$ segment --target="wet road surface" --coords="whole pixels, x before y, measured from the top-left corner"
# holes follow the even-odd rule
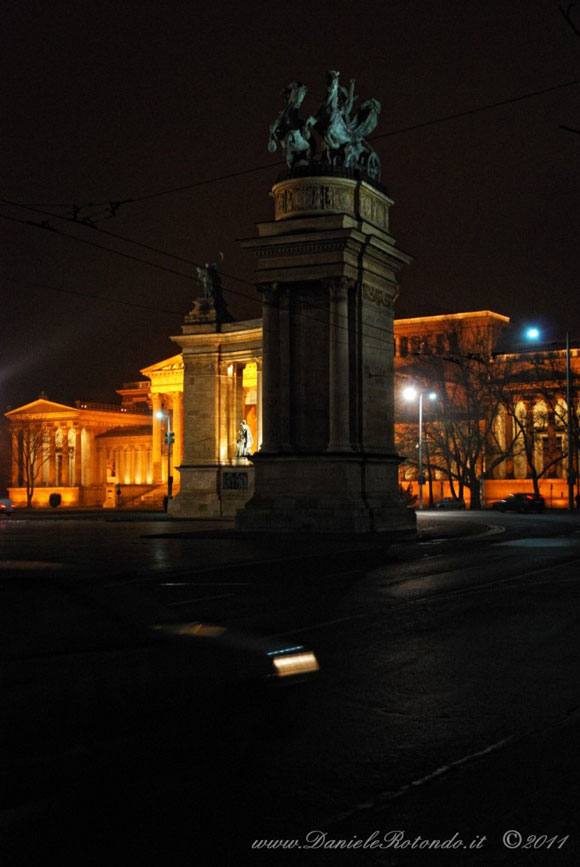
[[[68,678],[93,670],[87,662],[115,646],[117,665],[137,642],[138,626],[158,620],[210,620],[308,645],[318,656],[322,672],[316,684],[243,705],[225,703],[213,732],[203,728],[192,684],[178,682],[179,700],[160,712],[111,720],[106,705],[94,708],[95,726],[79,721],[80,730],[60,739],[42,736],[42,711],[26,740],[13,750],[3,805],[2,839],[5,863],[29,863],[48,845],[67,863],[99,863],[124,849],[137,860],[153,854],[165,864],[202,863],[238,863],[246,857],[264,863],[458,864],[579,864],[578,830],[579,606],[580,526],[575,516],[450,515],[420,518],[430,530],[419,543],[393,546],[382,563],[366,569],[292,570],[277,581],[279,566],[256,572],[239,555],[235,569],[212,568],[212,545],[219,565],[228,559],[217,538],[194,539],[166,523],[62,530],[11,524],[2,544],[5,563],[64,563],[64,567],[5,568],[3,586],[4,644],[32,685],[27,701],[37,694],[49,712],[55,696],[38,690],[38,671],[45,679],[62,676],[62,657],[76,660]],[[407,838],[444,839],[458,833],[462,848],[445,850],[408,848],[391,841],[386,848],[287,850],[252,848],[256,840],[296,840],[301,847],[315,828],[327,836],[308,840],[375,840],[401,829]],[[470,537],[444,537],[474,519],[481,525]],[[523,835],[521,845],[511,849],[501,840],[512,829]],[[26,634],[27,619],[39,627],[37,637]],[[95,541],[87,559],[87,536]]]

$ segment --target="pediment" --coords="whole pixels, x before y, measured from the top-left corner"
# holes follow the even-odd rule
[[[8,417],[18,415],[40,416],[58,413],[74,414],[78,416],[78,409],[76,408],[54,402],[44,398],[40,398],[30,403],[9,411],[4,414]]]
[[[183,369],[183,358],[181,353],[147,367],[140,370],[143,375],[149,378],[152,376],[167,373],[172,373]]]

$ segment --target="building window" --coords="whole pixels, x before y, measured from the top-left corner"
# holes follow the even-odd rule
[[[407,357],[408,353],[408,337],[401,337],[399,343],[399,353],[400,357]]]

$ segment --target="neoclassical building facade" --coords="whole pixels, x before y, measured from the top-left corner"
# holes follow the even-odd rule
[[[180,352],[142,370],[143,378],[119,388],[120,403],[108,405],[78,402],[70,407],[44,397],[6,413],[12,441],[12,472],[9,494],[17,506],[26,506],[27,431],[40,431],[32,505],[41,508],[49,506],[50,494],[60,493],[61,507],[161,509],[171,475],[173,481],[169,512],[177,517],[233,517],[252,495],[254,482],[251,455],[261,448],[263,435],[262,388],[262,319],[222,323],[193,321],[189,314],[179,335],[172,338]],[[532,490],[531,460],[536,471],[540,490],[552,507],[566,507],[566,441],[567,412],[560,383],[552,383],[554,398],[549,401],[530,376],[521,376],[524,386],[514,396],[515,416],[499,411],[495,420],[494,440],[501,445],[516,440],[511,453],[488,473],[482,459],[481,476],[485,475],[485,504],[517,491]],[[415,357],[440,358],[455,352],[457,337],[481,351],[484,334],[486,351],[494,354],[510,319],[487,310],[469,313],[394,320],[396,392],[413,379]],[[417,435],[416,419],[396,401],[396,430],[409,429],[412,442]],[[443,469],[432,469],[434,501],[451,493]],[[400,467],[400,482],[417,490],[417,463],[407,460]],[[530,351],[497,354],[498,359],[510,356],[522,371],[531,369]],[[250,430],[250,456],[239,454],[239,435],[242,419]],[[570,349],[572,378],[580,377],[580,349]],[[532,435],[532,455],[523,434],[519,445],[513,427],[519,424]],[[559,348],[548,354],[562,365],[565,350]],[[168,427],[175,437],[170,450],[164,438]],[[485,460],[494,456],[490,445]]]

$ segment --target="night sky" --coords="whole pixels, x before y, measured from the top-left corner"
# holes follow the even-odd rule
[[[279,156],[267,152],[268,128],[281,106],[280,91],[293,78],[309,85],[305,108],[313,113],[324,95],[326,71],[338,68],[344,86],[355,76],[360,101],[375,96],[383,106],[373,143],[383,164],[383,181],[395,202],[390,225],[400,247],[415,258],[402,272],[397,317],[489,309],[512,317],[516,324],[539,321],[554,340],[567,328],[580,338],[579,272],[580,268],[580,136],[561,127],[580,127],[580,41],[561,15],[556,0],[442,0],[375,0],[320,2],[313,0],[192,3],[173,0],[38,2],[19,0],[3,9],[2,215],[0,408],[24,404],[45,390],[53,401],[116,400],[115,387],[140,378],[139,369],[178,351],[168,336],[177,333],[197,294],[194,262],[214,261],[222,250],[226,300],[237,319],[260,316],[259,295],[252,285],[254,262],[237,241],[255,234],[254,223],[273,217],[269,191],[280,170]],[[189,260],[184,262],[111,237],[107,231]],[[94,243],[181,273],[177,275],[98,248]],[[52,217],[71,217],[76,204],[79,218],[93,218],[96,229]],[[62,234],[28,224],[47,222]],[[107,204],[126,200],[114,215]]]

